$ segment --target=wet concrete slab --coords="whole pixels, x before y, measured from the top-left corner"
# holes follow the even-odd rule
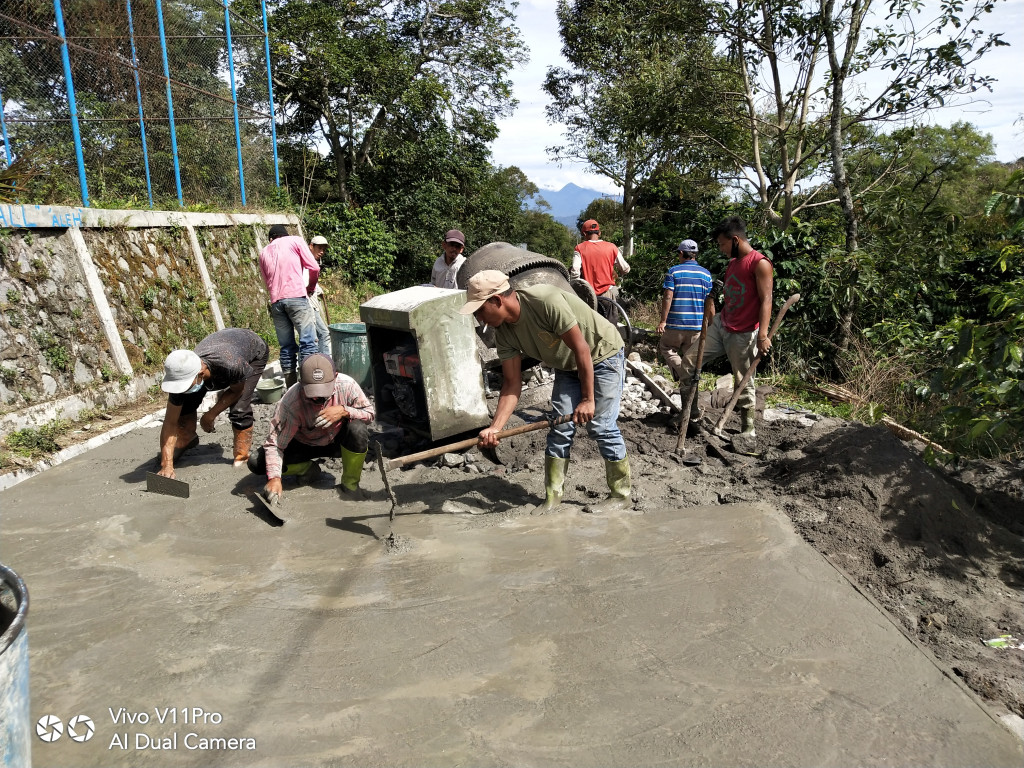
[[[89,715],[96,727],[89,741],[34,742],[34,766],[589,765],[1021,765],[1022,745],[794,532],[787,518],[765,505],[738,504],[597,517],[570,511],[552,516],[441,513],[441,503],[421,502],[419,514],[401,506],[392,526],[379,475],[365,476],[371,499],[351,502],[323,483],[286,492],[285,526],[271,527],[248,496],[260,483],[225,463],[223,445],[205,443],[178,471],[192,486],[189,500],[145,493],[145,459],[151,458],[155,432],[144,429],[1,493],[0,560],[17,570],[29,584],[32,717]],[[415,471],[392,476],[401,500],[446,492],[415,485]]]

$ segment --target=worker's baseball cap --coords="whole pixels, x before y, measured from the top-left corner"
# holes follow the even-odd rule
[[[300,379],[304,394],[310,398],[330,397],[334,393],[336,374],[332,359],[325,354],[315,353],[304,360],[300,367]]]
[[[310,245],[322,245],[326,246],[329,244],[327,239],[321,235],[317,235],[310,241]]]
[[[467,302],[459,309],[459,313],[465,315],[473,314],[478,309],[491,297],[504,293],[510,289],[509,277],[498,270],[484,270],[474,275],[469,279],[467,287]]]
[[[698,253],[698,245],[693,239],[684,239],[679,245],[677,251],[685,253],[692,253],[694,254]]]
[[[202,362],[198,355],[191,350],[179,349],[171,352],[165,359],[165,372],[161,387],[163,391],[174,394],[181,393],[191,388],[196,377],[202,369]]]
[[[581,228],[581,230],[584,234],[588,234],[592,232],[600,232],[601,230],[599,223],[595,220],[591,219],[584,222]]]
[[[444,238],[444,242],[455,242],[461,245],[465,246],[465,235],[459,230],[453,229],[446,232]]]
[[[276,224],[270,227],[268,234],[269,239],[272,240],[279,237],[288,236],[289,234],[286,225]]]

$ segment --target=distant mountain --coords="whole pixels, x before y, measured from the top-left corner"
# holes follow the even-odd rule
[[[542,199],[550,205],[550,213],[555,220],[575,231],[579,214],[595,199],[603,197],[610,197],[621,202],[621,195],[607,195],[597,190],[585,188],[569,183],[559,190],[540,189],[536,195],[526,200],[527,207],[536,208],[538,200]]]

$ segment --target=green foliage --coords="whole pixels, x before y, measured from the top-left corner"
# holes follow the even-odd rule
[[[100,370],[101,377],[104,382],[109,382],[113,380],[114,376],[114,371],[108,364],[104,364]]]
[[[7,302],[11,304],[19,304],[21,300],[21,294],[15,289],[9,288],[6,293]]]
[[[0,380],[2,380],[5,385],[10,386],[17,380],[17,369],[4,365],[0,365]]]
[[[308,232],[325,236],[329,242],[328,250],[323,259],[323,266],[337,268],[352,282],[371,280],[385,285],[390,281],[396,258],[397,244],[395,236],[376,216],[372,206],[355,209],[336,203],[309,207],[304,218],[304,226]]]
[[[140,297],[144,308],[151,309],[155,306],[158,295],[157,289],[153,286],[149,286],[145,291],[143,291]]]
[[[960,445],[999,450],[1018,445],[1024,433],[1024,319],[1024,278],[1017,278],[1004,284],[987,287],[981,291],[987,300],[988,316],[985,322],[956,318],[935,332],[934,339],[946,353],[946,365],[935,373],[931,387],[947,404],[944,411]]]
[[[40,348],[45,358],[53,369],[59,371],[67,371],[70,366],[70,355],[66,347],[61,344],[52,334],[47,331],[38,331],[35,336],[36,341]]]
[[[985,205],[985,217],[990,217],[1001,214],[1012,224],[1006,234],[1010,238],[1019,238],[1024,232],[1024,169],[1017,169],[1010,176],[1002,190],[997,190],[992,193]],[[1005,272],[1006,262],[1001,260],[1000,265]]]
[[[71,429],[71,423],[67,420],[58,417],[38,428],[27,428],[15,431],[6,436],[5,441],[6,446],[15,454],[28,458],[38,458],[55,452],[61,448],[57,440]]]
[[[635,201],[663,166],[687,169],[724,169],[723,154],[706,151],[706,146],[691,140],[696,135],[723,144],[732,127],[719,113],[724,102],[721,93],[738,91],[734,68],[725,57],[717,55],[709,29],[712,5],[688,0],[655,6],[640,0],[563,0],[556,7],[567,67],[550,67],[543,86],[550,99],[547,110],[549,120],[565,125],[565,143],[548,149],[554,160],[572,159],[586,163],[592,171],[607,177],[623,189],[622,244],[630,252]],[[601,225],[610,230],[613,222],[606,218]]]
[[[515,242],[525,242],[528,250],[558,259],[569,265],[577,240],[573,233],[546,213],[533,210],[522,211],[520,228],[516,232]]]
[[[341,202],[374,203],[382,197],[361,198],[352,185],[354,175],[373,170],[393,152],[403,152],[421,128],[445,123],[458,140],[496,135],[495,120],[515,108],[508,72],[525,60],[525,48],[514,25],[514,5],[504,0],[448,0],[441,5],[406,0],[385,4],[361,0],[343,3],[311,3],[298,0],[276,0],[267,4],[276,41],[271,53],[278,80],[274,90],[280,104],[288,104],[289,132],[303,139],[282,152],[286,173],[293,186],[304,190],[314,184],[303,147],[309,143],[324,143],[331,149],[313,198],[332,193]],[[242,77],[258,83],[263,64],[254,58],[252,77]],[[255,10],[255,0],[241,0],[233,8]]]

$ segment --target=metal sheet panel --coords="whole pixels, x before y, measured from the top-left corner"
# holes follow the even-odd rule
[[[374,342],[374,327],[409,331],[418,348],[431,440],[438,440],[490,424],[490,417],[486,403],[481,365],[477,352],[474,318],[457,313],[465,301],[465,291],[441,289],[430,286],[416,286],[376,297],[361,305],[360,316],[369,328],[371,352],[378,355],[382,352]],[[375,359],[372,365],[375,377],[381,373]]]

